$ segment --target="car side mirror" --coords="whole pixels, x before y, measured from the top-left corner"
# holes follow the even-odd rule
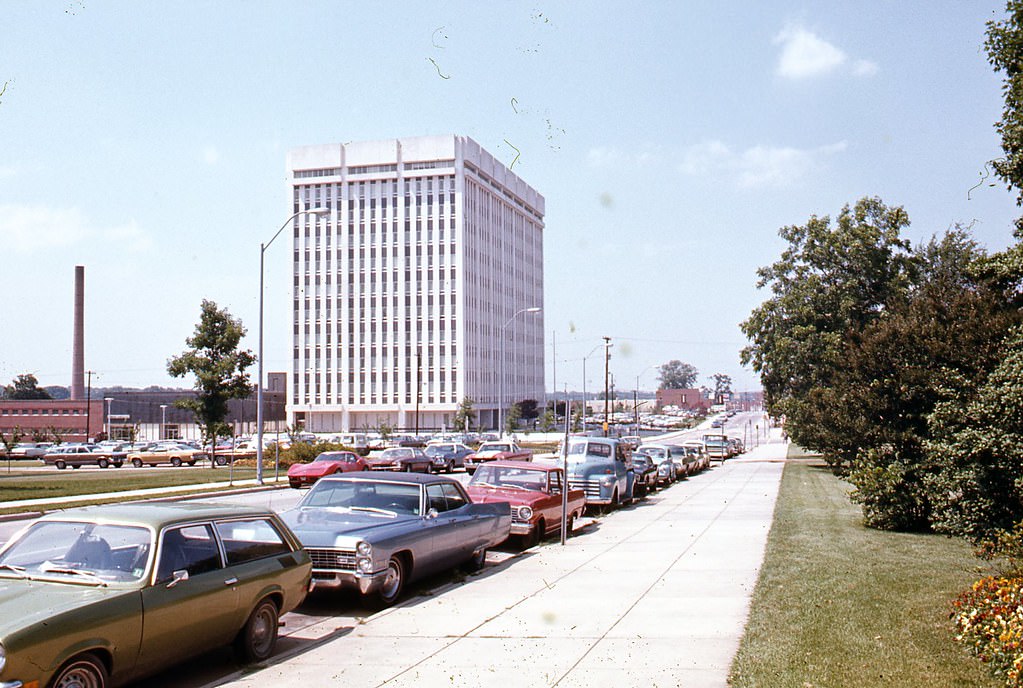
[[[433,519],[439,517],[439,511],[435,508],[430,508],[426,514],[426,519]]]
[[[169,589],[175,587],[179,582],[186,581],[190,578],[187,570],[177,570],[172,573],[172,577],[170,581],[165,587]]]

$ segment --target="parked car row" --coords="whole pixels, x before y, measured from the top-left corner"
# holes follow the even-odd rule
[[[242,661],[264,661],[274,652],[280,616],[300,604],[309,590],[350,588],[387,606],[396,602],[409,582],[459,565],[470,571],[484,567],[487,550],[515,536],[529,547],[565,527],[569,533],[589,505],[622,505],[649,494],[663,465],[695,472],[708,466],[698,447],[671,444],[641,445],[633,455],[619,440],[582,436],[566,440],[567,473],[562,463],[500,459],[479,463],[468,486],[431,471],[438,465],[417,447],[391,448],[394,469],[421,468],[421,472],[370,470],[370,462],[353,452],[327,452],[295,473],[299,483],[312,485],[297,507],[278,516],[263,509],[196,503],[126,504],[65,511],[35,520],[0,549],[0,685],[106,687],[133,681],[219,645],[232,644]]]

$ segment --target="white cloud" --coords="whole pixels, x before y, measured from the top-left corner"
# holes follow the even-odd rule
[[[590,149],[587,154],[587,163],[592,168],[642,168],[655,164],[658,158],[657,154],[652,150],[624,151],[615,147],[596,147]]]
[[[217,164],[220,159],[220,154],[217,148],[213,146],[207,146],[202,152],[203,161],[208,165],[212,166]]]
[[[41,206],[8,205],[0,205],[0,249],[12,251],[19,254],[27,254],[79,245],[88,242],[118,245],[131,252],[141,252],[151,249],[153,240],[132,221],[120,226],[98,228],[91,225],[77,208],[58,209]]]
[[[777,73],[782,77],[795,80],[817,77],[833,73],[849,63],[849,59],[844,51],[805,28],[797,25],[789,25],[776,35],[773,42],[781,45],[781,53],[778,60]],[[851,72],[857,76],[873,76],[878,70],[878,66],[869,60],[859,59],[852,64]]]
[[[853,74],[857,76],[874,76],[878,71],[878,65],[872,61],[860,59],[862,60],[857,60],[853,66]]]
[[[844,141],[815,148],[807,149],[758,145],[742,151],[734,151],[721,141],[709,141],[690,147],[684,154],[680,169],[686,175],[706,177],[729,177],[741,188],[778,187],[790,186],[810,173],[821,168],[826,157],[842,152],[848,147]]]

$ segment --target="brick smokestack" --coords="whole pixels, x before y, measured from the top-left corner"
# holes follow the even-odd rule
[[[85,396],[84,351],[84,295],[85,267],[80,265],[75,267],[74,308],[72,375],[70,395],[71,400],[82,400]]]

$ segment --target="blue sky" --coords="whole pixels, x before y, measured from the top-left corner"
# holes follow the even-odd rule
[[[983,52],[984,22],[1003,15],[1001,2],[443,2],[391,3],[317,2],[7,2],[0,4],[0,88],[0,244],[0,384],[31,371],[44,384],[70,384],[73,265],[86,265],[86,365],[100,386],[191,385],[166,376],[166,359],[183,351],[205,297],[228,309],[249,327],[248,347],[256,349],[260,241],[268,241],[290,212],[284,157],[292,146],[454,132],[472,136],[545,196],[547,386],[582,388],[581,359],[609,335],[615,343],[611,367],[618,389],[655,389],[656,366],[676,358],[696,365],[705,384],[714,372],[732,375],[737,390],[758,388],[757,376],[738,362],[744,339],[738,325],[768,294],[755,288],[757,268],[775,261],[783,247],[776,231],[870,195],[907,208],[914,242],[962,222],[989,251],[1008,246],[1017,207],[1004,187],[983,182],[985,162],[1000,155],[994,124],[1001,110],[1000,84]],[[276,244],[267,253],[266,368],[289,371],[290,269],[288,252]],[[599,353],[587,365],[588,390],[603,386]]]

